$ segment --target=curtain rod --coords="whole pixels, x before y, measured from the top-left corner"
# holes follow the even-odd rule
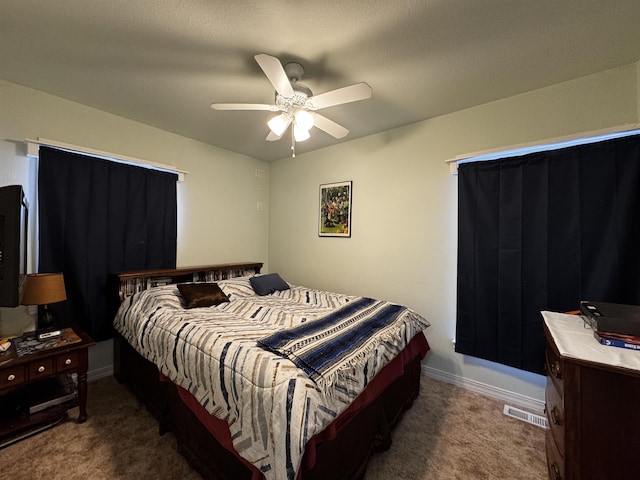
[[[544,147],[567,142],[586,140],[593,137],[618,134],[640,130],[640,124],[634,123],[603,129],[579,133],[566,136],[509,146],[463,154],[457,156],[451,159],[445,160],[445,163],[449,164],[451,174],[457,174],[458,163],[472,158],[510,152],[518,150],[530,149],[538,147],[541,149]]]
[[[178,182],[183,182],[185,175],[190,172],[178,169],[174,166],[144,160],[129,156],[121,155],[89,148],[65,143],[39,137],[36,140],[32,139],[25,139],[27,146],[27,157],[34,158],[38,158],[39,154],[38,149],[39,146],[45,146],[57,148],[110,160],[133,164],[148,168],[167,171],[178,174]]]

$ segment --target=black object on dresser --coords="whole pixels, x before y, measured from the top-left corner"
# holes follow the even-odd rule
[[[549,477],[554,480],[617,480],[638,478],[637,463],[640,439],[640,352],[601,345],[594,339],[593,332],[579,315],[550,314],[543,312],[547,345],[546,364],[547,373],[546,400],[546,413],[549,425],[546,437],[546,449]]]

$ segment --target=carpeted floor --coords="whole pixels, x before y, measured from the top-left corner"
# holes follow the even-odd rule
[[[503,415],[503,402],[423,376],[421,380],[421,393],[411,409],[405,413],[399,425],[392,433],[393,443],[389,450],[373,457],[367,470],[366,480],[453,480],[502,480],[544,480],[548,478],[546,467],[544,429]]]
[[[502,402],[423,376],[420,396],[393,432],[393,444],[388,451],[374,455],[367,470],[366,480],[405,480],[496,479],[542,480],[547,478],[543,428],[502,415]],[[0,477],[14,480],[121,479],[200,479],[177,451],[173,435],[158,436],[158,424],[128,390],[110,377],[89,384],[88,419],[85,424],[76,424],[77,409],[70,410],[68,419],[55,427],[0,450]]]

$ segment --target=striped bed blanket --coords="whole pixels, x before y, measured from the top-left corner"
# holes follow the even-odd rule
[[[268,480],[295,479],[308,440],[326,428],[364,389],[370,380],[404,348],[412,338],[429,326],[428,321],[412,310],[382,301],[321,291],[298,286],[266,296],[256,296],[247,277],[216,282],[231,300],[215,307],[185,309],[176,284],[143,291],[125,299],[114,321],[115,328],[140,354],[153,363],[174,383],[189,391],[209,413],[228,422],[235,450],[262,472]],[[277,350],[295,352],[296,357],[291,359]],[[270,345],[273,351],[260,346],[259,342]]]
[[[359,298],[326,316],[290,329],[285,329],[258,341],[261,347],[287,358],[323,388],[334,383],[332,376],[341,370],[355,368],[365,363],[366,357],[379,342],[390,340],[384,331],[395,333],[392,328],[406,307],[368,298]]]

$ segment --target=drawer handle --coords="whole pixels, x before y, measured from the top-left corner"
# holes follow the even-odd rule
[[[554,376],[558,379],[560,379],[562,378],[562,374],[560,365],[558,361],[555,361],[552,367],[552,372]]]
[[[553,477],[553,480],[562,480],[562,479],[558,465],[554,462],[551,466],[552,473]]]
[[[554,406],[551,412],[552,420],[555,425],[560,426],[561,424],[561,417],[560,413],[556,407]]]
[[[72,361],[69,357],[68,359],[66,359],[64,363],[66,364],[64,365],[69,365],[73,362]]]
[[[16,376],[14,374],[10,374],[7,378],[8,381],[12,381],[15,380]]]
[[[41,373],[45,371],[45,367],[43,366],[39,366],[37,370],[40,374]]]

